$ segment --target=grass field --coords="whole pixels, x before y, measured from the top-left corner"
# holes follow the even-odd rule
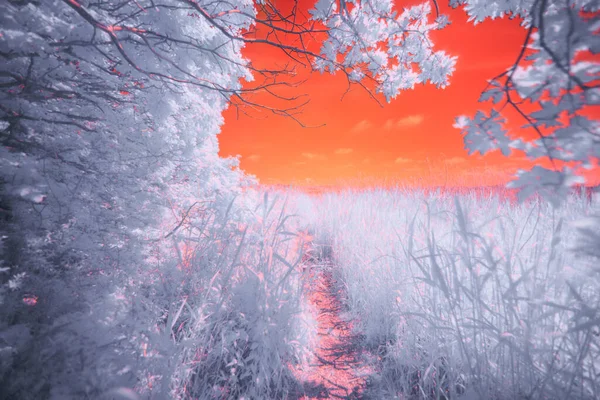
[[[26,288],[20,289],[17,275],[0,288],[3,303],[0,332],[3,358],[0,367],[0,398],[31,399],[244,399],[303,400],[323,398],[363,399],[564,400],[600,399],[600,200],[589,192],[574,192],[559,209],[536,198],[519,204],[512,193],[499,188],[459,189],[375,188],[301,191],[290,188],[258,187],[225,201],[192,208],[166,225],[162,240],[150,240],[144,261],[109,274],[81,273],[66,281],[66,276],[40,275],[30,279]],[[72,292],[98,297],[73,309]],[[37,252],[25,257],[34,265],[54,265]]]
[[[519,204],[508,193],[498,189],[445,191],[439,190],[367,189],[316,193],[288,192],[289,210],[299,215],[300,227],[314,238],[313,246],[328,246],[334,265],[333,274],[345,290],[349,312],[356,322],[355,330],[363,339],[363,345],[377,355],[370,387],[362,394],[368,398],[557,399],[591,399],[600,397],[600,343],[598,327],[600,320],[600,278],[597,259],[592,256],[594,244],[588,244],[588,251],[575,248],[584,242],[582,234],[598,234],[590,215],[598,210],[598,201],[589,195],[573,194],[561,208],[555,209],[538,199]],[[587,232],[576,230],[587,223]]]

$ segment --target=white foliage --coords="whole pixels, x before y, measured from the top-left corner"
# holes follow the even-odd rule
[[[518,179],[508,184],[507,187],[521,189],[518,194],[519,200],[523,201],[533,194],[538,193],[545,199],[555,206],[559,206],[562,199],[566,198],[570,191],[570,187],[577,183],[584,183],[584,178],[573,174],[570,168],[565,167],[562,171],[558,171],[552,170],[538,166],[534,166],[530,171],[520,170],[517,174]]]
[[[503,74],[490,81],[488,86],[481,96],[480,101],[492,100],[496,106],[488,117],[480,110],[473,119],[460,117],[454,126],[462,130],[466,147],[470,153],[478,151],[482,154],[500,148],[505,156],[510,154],[510,148],[522,150],[532,160],[544,158],[573,163],[572,167],[581,167],[591,168],[592,160],[600,157],[600,143],[597,138],[600,130],[600,121],[588,118],[585,114],[598,105],[598,85],[600,78],[600,63],[590,56],[598,53],[599,45],[597,32],[600,27],[598,19],[580,12],[598,9],[598,1],[498,1],[465,0],[450,2],[455,6],[463,4],[470,17],[476,23],[488,18],[500,17],[509,14],[523,16],[525,25],[531,27],[530,41],[523,57]],[[512,187],[523,188],[522,198],[539,190],[555,204],[564,199],[569,187],[582,181],[573,178],[571,169],[555,167],[553,172],[537,166],[532,171],[519,173]],[[503,126],[506,121],[499,115],[505,108],[519,111],[525,128],[534,129],[538,138],[525,141],[517,137],[511,138]],[[538,106],[536,111],[524,112],[519,105],[526,100]],[[555,188],[555,192],[547,191],[549,187]]]
[[[25,200],[47,205],[40,211],[44,227],[51,228],[55,222],[73,215],[78,219],[76,230],[87,231],[64,245],[87,251],[120,239],[124,232],[147,227],[157,222],[172,194],[156,189],[187,178],[187,197],[235,186],[239,178],[238,173],[230,171],[231,165],[217,157],[216,135],[223,121],[221,114],[231,90],[240,89],[240,77],[252,79],[240,52],[242,44],[228,38],[204,19],[191,16],[193,9],[181,7],[178,1],[168,1],[156,6],[149,2],[131,2],[115,8],[106,4],[80,6],[89,17],[78,15],[68,2],[53,0],[40,3],[3,3],[0,12],[0,51],[12,54],[2,66],[4,89],[0,92],[3,150],[8,149],[1,161],[3,175],[9,183],[6,188]],[[223,2],[201,4],[234,34],[249,26],[255,11],[252,1],[239,1],[234,5]],[[96,31],[86,18],[93,18],[104,26],[116,25],[112,30],[100,29]],[[219,182],[203,178],[212,174],[220,176]],[[108,32],[113,32],[120,44],[114,45]],[[234,7],[248,15],[226,12]],[[126,220],[125,216],[136,214],[136,220]]]
[[[446,86],[455,67],[456,59],[442,51],[433,51],[429,31],[444,28],[448,23],[448,18],[444,16],[437,16],[434,22],[429,22],[432,7],[428,2],[406,9],[398,16],[392,10],[392,2],[388,0],[364,0],[352,2],[352,8],[346,2],[342,2],[338,10],[337,2],[330,0],[319,0],[311,11],[312,19],[321,21],[330,28],[327,39],[323,44],[320,55],[314,61],[315,67],[319,72],[344,70],[351,82],[361,82],[369,77],[374,78],[378,83],[377,92],[382,93],[389,102],[403,90],[412,89],[416,84],[429,82],[441,88]],[[343,63],[338,62],[339,55],[343,55]],[[419,70],[414,70],[413,63],[418,64]],[[387,48],[383,51],[384,42]]]
[[[9,289],[14,290],[19,289],[22,285],[22,283],[26,276],[26,273],[20,273],[10,277],[12,278],[8,281],[8,285]]]
[[[35,339],[38,346],[46,340],[56,342],[43,351],[59,353],[55,356],[42,355],[53,362],[67,358],[71,345],[76,353],[84,343],[90,358],[74,380],[67,375],[76,367],[58,367],[43,372],[57,398],[79,398],[85,394],[69,397],[68,390],[80,390],[78,382],[93,381],[94,391],[110,382],[133,386],[137,380],[130,378],[151,365],[161,365],[159,357],[134,361],[130,358],[139,351],[139,337],[151,333],[162,296],[177,296],[139,277],[146,277],[155,257],[151,250],[180,220],[176,210],[189,208],[195,201],[211,200],[219,212],[252,178],[244,177],[235,162],[219,157],[217,138],[230,95],[241,88],[240,78],[251,79],[251,72],[241,54],[243,43],[229,38],[199,15],[196,6],[205,8],[234,37],[251,25],[255,11],[253,1],[218,2],[138,1],[75,2],[52,0],[40,2],[1,2],[0,10],[0,200],[8,199],[25,240],[23,248],[13,250],[29,257],[27,265],[16,271],[7,284],[20,305],[24,300],[17,297],[32,289],[40,300],[31,310],[45,310],[40,329],[60,318],[74,326],[74,340],[62,329],[47,337],[43,333]],[[109,295],[116,285],[132,289],[127,295],[152,310],[133,316],[128,300],[113,305]],[[175,268],[175,257],[170,241],[159,258],[161,268]],[[88,308],[81,317],[77,309],[84,305]],[[117,374],[133,364],[132,372]],[[26,268],[37,274],[19,272]],[[41,379],[31,370],[32,379]]]

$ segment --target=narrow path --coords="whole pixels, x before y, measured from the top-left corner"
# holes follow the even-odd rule
[[[308,371],[304,371],[303,378],[311,383],[313,390],[306,390],[302,400],[330,398],[335,399],[361,399],[361,393],[366,385],[366,380],[371,371],[364,361],[363,350],[359,344],[359,340],[352,332],[352,321],[345,315],[343,303],[344,293],[333,277],[332,271],[334,267],[330,257],[316,258],[311,257],[305,264],[309,268],[308,277],[305,283],[305,293],[316,311],[318,344],[314,354],[314,360]]]

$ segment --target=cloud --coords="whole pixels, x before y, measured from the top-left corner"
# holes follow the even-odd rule
[[[396,126],[399,128],[410,127],[419,125],[424,121],[424,117],[421,113],[417,115],[411,115],[400,119],[396,122]]]
[[[258,161],[261,157],[261,156],[256,154],[252,154],[246,157],[246,159],[250,161],[254,162]]]
[[[390,119],[386,121],[383,128],[386,130],[399,129],[407,128],[417,126],[421,124],[424,120],[424,115],[420,114],[410,115],[396,120]]]
[[[351,133],[359,133],[367,130],[372,127],[372,124],[367,120],[363,120],[359,122],[351,129]]]
[[[349,148],[338,148],[340,149],[336,149],[334,153],[340,155],[353,153],[353,149]]]
[[[396,158],[394,162],[397,164],[403,164],[412,163],[413,161],[413,160],[405,158],[399,157],[397,158]]]
[[[446,159],[444,161],[445,163],[451,165],[455,165],[460,164],[466,162],[466,159],[465,159],[461,157],[452,157],[454,158]]]
[[[327,158],[324,156],[325,155],[313,153],[308,152],[304,152],[300,154],[303,156],[301,157],[303,157],[310,160],[323,160]]]

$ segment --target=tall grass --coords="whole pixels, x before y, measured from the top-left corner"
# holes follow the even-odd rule
[[[223,212],[197,215],[173,236],[173,243],[179,255],[179,267],[176,274],[165,281],[179,287],[164,291],[175,295],[167,301],[158,331],[163,340],[154,340],[157,354],[169,353],[170,365],[161,364],[162,370],[155,370],[151,376],[171,376],[170,383],[159,391],[159,398],[194,399],[230,399],[234,398],[263,399],[286,398],[301,390],[301,382],[297,382],[291,367],[301,363],[308,355],[308,342],[315,333],[308,328],[310,319],[302,293],[301,277],[302,239],[295,233],[297,221],[285,212],[285,201],[279,198],[259,197],[258,193],[247,192],[238,202],[246,201],[246,206],[231,206]],[[235,208],[245,214],[244,218],[233,218],[229,215]],[[153,386],[148,380],[141,383],[147,390]]]
[[[364,335],[366,345],[380,353],[379,374],[373,377],[374,384],[370,394],[376,398],[579,399],[599,398],[600,388],[596,382],[600,373],[598,329],[600,312],[600,281],[591,256],[573,250],[581,241],[572,222],[587,215],[593,207],[584,196],[573,196],[558,210],[537,199],[521,204],[506,200],[501,193],[383,190],[373,189],[309,196],[298,194],[294,202],[318,240],[332,245],[339,278],[347,288],[350,308],[361,324],[358,328]]]
[[[1,265],[0,294],[3,302],[0,314],[0,340],[3,344],[0,366],[0,398],[29,399],[280,399],[297,397],[302,385],[293,374],[295,366],[303,364],[311,354],[308,347],[317,329],[312,329],[308,301],[302,295],[302,238],[296,234],[299,221],[287,213],[284,199],[247,191],[244,196],[227,199],[207,196],[185,207],[182,213],[174,212],[174,219],[160,236],[150,231],[144,258],[135,263],[123,261],[119,268],[100,270],[70,268],[67,275],[49,274],[51,262],[45,254],[22,246],[20,260],[39,266],[42,273],[28,279],[18,288],[6,265]],[[1,255],[15,253],[2,242]],[[29,303],[30,292],[36,295],[37,302]],[[1,227],[0,233],[11,227]]]
[[[389,189],[350,190],[309,195],[288,190],[275,196],[249,189],[235,198],[207,197],[174,213],[167,230],[145,241],[145,258],[126,257],[119,249],[106,249],[120,262],[113,269],[99,270],[96,266],[64,265],[57,271],[51,251],[34,240],[5,242],[0,249],[6,262],[37,265],[39,273],[18,285],[8,263],[2,264],[0,338],[4,345],[0,367],[1,393],[13,398],[83,399],[87,398],[228,399],[297,399],[304,391],[297,371],[308,369],[314,357],[317,329],[306,294],[303,264],[304,231],[315,238],[313,245],[336,263],[333,273],[344,289],[357,331],[377,364],[365,397],[376,399],[599,399],[600,349],[600,245],[598,202],[575,194],[558,210],[537,199],[519,204],[494,191],[445,192],[441,190]],[[15,222],[1,227],[1,233],[20,226]]]

